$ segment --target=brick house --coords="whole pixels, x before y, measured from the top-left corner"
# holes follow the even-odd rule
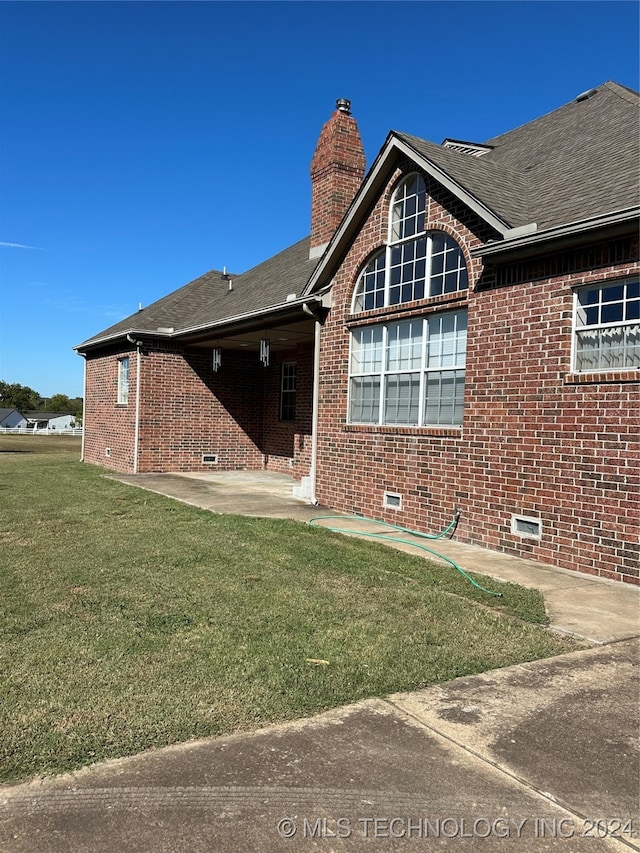
[[[311,166],[312,198],[311,236],[241,275],[213,270],[75,348],[85,357],[84,460],[123,472],[253,469],[291,472],[298,482],[298,494],[331,507],[428,531],[444,528],[459,507],[458,540],[617,580],[638,584],[638,420],[640,349],[640,295],[638,249],[638,93],[609,81],[547,115],[484,143],[447,139],[440,145],[392,131],[367,173],[358,127],[343,99],[321,132]]]

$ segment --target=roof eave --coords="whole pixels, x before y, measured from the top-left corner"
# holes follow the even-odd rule
[[[197,339],[210,338],[212,334],[223,331],[227,333],[234,328],[245,330],[248,325],[263,322],[268,317],[280,321],[287,316],[296,317],[300,314],[308,316],[303,307],[311,303],[320,303],[320,297],[313,295],[291,300],[266,308],[248,312],[211,323],[205,323],[183,328],[169,333],[155,330],[130,328],[104,337],[90,340],[72,348],[82,356],[90,350],[101,348],[123,340],[135,345],[136,339],[192,342]]]
[[[597,230],[603,231],[603,236],[612,236],[626,232],[640,214],[640,205],[610,212],[528,234],[520,235],[484,245],[471,251],[471,256],[496,260],[504,256],[517,254],[521,256],[530,255],[538,252],[540,247],[548,243],[554,243],[554,249],[576,244]]]
[[[507,222],[497,215],[478,198],[470,193],[448,173],[395,134],[391,132],[368,173],[340,225],[328,245],[306,288],[306,292],[310,293],[327,284],[336,265],[335,259],[342,257],[357,232],[359,221],[358,212],[369,207],[388,179],[388,166],[400,154],[414,161],[416,165],[444,186],[503,237],[507,236],[512,227]]]

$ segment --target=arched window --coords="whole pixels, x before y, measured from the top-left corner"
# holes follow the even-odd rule
[[[425,231],[426,186],[422,177],[415,172],[403,180],[394,193],[391,203],[389,237],[386,249],[375,255],[362,272],[355,289],[352,309],[353,313],[397,305],[429,297],[460,291],[468,287],[468,277],[464,256],[455,239],[442,231]]]
[[[463,418],[467,319],[466,308],[454,310],[419,312],[399,320],[387,317],[382,322],[361,324],[351,332],[348,422],[359,424],[429,427],[460,426]],[[426,231],[426,186],[419,173],[411,173],[399,184],[391,199],[388,241],[386,247],[372,257],[360,275],[353,297],[352,314],[380,308],[399,306],[422,299],[460,291],[469,287],[465,258],[456,240],[442,231]]]

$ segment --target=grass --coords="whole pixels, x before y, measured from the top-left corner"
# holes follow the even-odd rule
[[[377,696],[568,651],[577,646],[544,630],[544,603],[537,592],[483,578],[482,583],[505,594],[499,600],[472,588],[458,573],[376,543],[349,538],[291,521],[215,515],[105,478],[101,469],[78,463],[79,441],[73,438],[0,436],[0,667],[0,780],[5,782],[77,768],[92,762],[203,736],[223,734],[311,714],[369,696]]]

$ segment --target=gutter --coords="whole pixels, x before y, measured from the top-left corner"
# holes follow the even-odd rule
[[[180,340],[189,335],[208,332],[216,332],[227,327],[249,322],[280,313],[288,313],[289,309],[303,308],[309,304],[322,304],[321,296],[311,295],[298,298],[259,310],[248,312],[211,323],[204,323],[170,332],[132,327],[128,329],[121,330],[106,337],[93,339],[72,348],[83,356],[87,350],[125,338],[133,343],[134,336],[143,336],[147,338],[157,338],[165,340]]]
[[[565,239],[574,241],[581,236],[597,229],[612,228],[625,225],[637,218],[640,213],[640,206],[622,210],[592,217],[565,225],[558,226],[500,241],[487,244],[479,248],[472,249],[470,253],[473,257],[489,258],[502,255],[520,249],[534,248],[541,244],[549,241]]]

